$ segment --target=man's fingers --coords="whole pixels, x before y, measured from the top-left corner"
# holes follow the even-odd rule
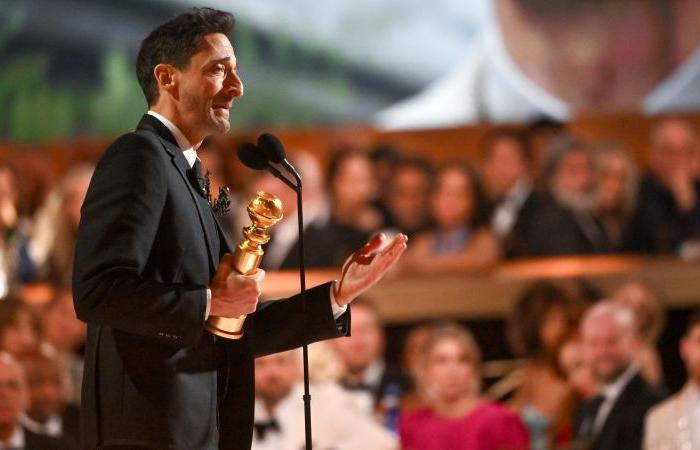
[[[372,238],[362,249],[362,254],[367,255],[372,253],[379,249],[384,243],[386,239],[386,235],[383,233],[379,233]]]

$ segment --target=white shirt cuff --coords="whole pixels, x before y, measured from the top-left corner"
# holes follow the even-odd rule
[[[330,295],[332,311],[334,319],[336,320],[347,311],[347,305],[342,306],[342,307],[337,304],[335,299],[334,292],[334,286],[338,282],[334,281],[330,288]]]
[[[207,320],[209,316],[210,312],[211,304],[211,299],[212,295],[211,293],[211,289],[207,288],[206,291],[206,299],[207,301],[205,313],[205,320]]]

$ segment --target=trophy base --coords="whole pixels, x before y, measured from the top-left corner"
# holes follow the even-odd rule
[[[216,316],[210,316],[206,323],[206,329],[213,334],[226,339],[238,340],[244,337],[243,326],[246,316],[245,314],[237,318],[228,318]]]

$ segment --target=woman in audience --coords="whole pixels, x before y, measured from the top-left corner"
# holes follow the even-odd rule
[[[625,148],[614,142],[605,142],[598,145],[594,154],[594,161],[596,176],[595,203],[595,214],[608,238],[612,251],[621,251],[625,246],[629,233],[630,221],[636,206],[636,195],[638,187],[638,174],[636,166],[628,154]]]
[[[637,363],[645,379],[652,385],[659,386],[663,385],[663,370],[661,364],[661,359],[656,348],[656,344],[665,324],[665,312],[657,296],[649,286],[639,281],[630,281],[617,289],[612,296],[614,300],[627,307],[634,313],[639,335],[639,343],[640,347],[637,353]]]
[[[400,420],[399,433],[403,450],[524,450],[529,448],[527,432],[517,416],[503,406],[487,401],[480,396],[480,352],[470,332],[463,327],[455,324],[445,324],[432,330],[420,352],[418,360],[418,378],[421,392],[427,406],[403,414]]]
[[[23,303],[13,298],[9,298],[0,302],[0,350],[5,351],[17,356],[40,351],[43,337],[43,329],[40,317],[32,307]]]
[[[439,173],[431,197],[431,205],[435,228],[417,236],[399,262],[399,270],[403,272],[427,274],[454,271],[474,271],[487,268],[497,261],[500,253],[500,245],[495,235],[488,226],[489,216],[483,191],[475,171],[468,164],[452,163],[442,168]]]
[[[532,450],[548,450],[567,440],[570,434],[570,419],[574,404],[575,396],[557,360],[560,345],[568,334],[575,328],[574,311],[572,297],[563,287],[547,282],[541,282],[533,285],[519,298],[509,320],[509,336],[512,348],[517,355],[526,359],[520,374],[521,383],[514,395],[512,407],[519,413],[529,432]]]

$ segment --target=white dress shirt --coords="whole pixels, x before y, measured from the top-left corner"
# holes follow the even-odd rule
[[[600,393],[605,399],[599,409],[593,424],[593,430],[596,434],[601,430],[610,412],[621,394],[633,377],[637,374],[639,370],[637,366],[631,365],[612,383],[603,386]]]
[[[168,119],[160,114],[150,110],[146,113],[161,121],[165,125],[175,138],[178,145],[182,151],[191,168],[198,158],[196,151],[193,146],[177,126]],[[333,292],[332,286],[330,292],[332,311],[334,319],[338,319],[343,314],[347,311],[347,305],[341,307],[337,305]],[[206,291],[207,301],[205,316],[205,320],[208,319],[211,306],[211,291],[208,287]]]
[[[38,434],[47,435],[53,437],[61,437],[63,434],[63,418],[59,415],[53,415],[43,424],[35,421],[25,414],[20,417],[20,424],[32,432]]]
[[[25,440],[24,431],[21,426],[17,425],[14,430],[13,433],[8,441],[0,441],[0,450],[13,449],[11,450],[19,449],[23,449],[25,446]]]

